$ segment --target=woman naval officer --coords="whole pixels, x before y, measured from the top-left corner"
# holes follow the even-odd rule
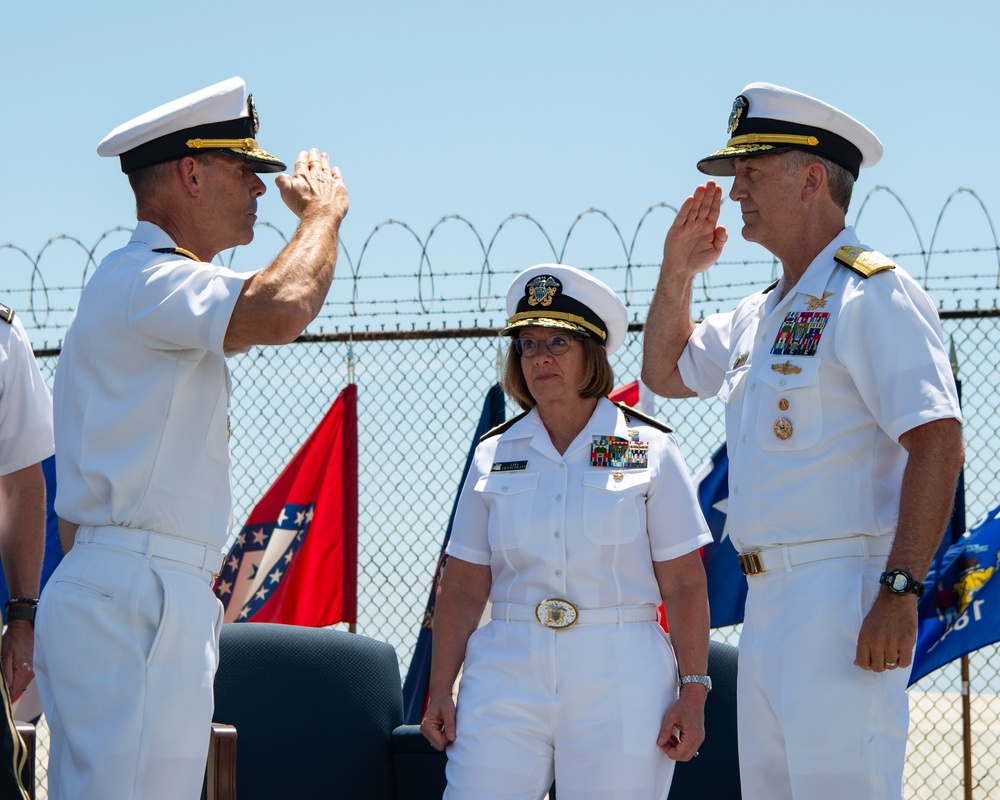
[[[615,378],[607,358],[624,342],[628,317],[623,303],[607,285],[573,267],[544,264],[522,271],[507,291],[508,326],[500,333],[511,337],[503,387],[527,412],[489,432],[481,441],[460,498],[436,606],[429,702],[421,730],[436,748],[448,747],[446,800],[535,800],[544,796],[555,777],[560,800],[612,798],[666,798],[676,760],[690,760],[703,740],[709,617],[706,582],[698,548],[712,540],[674,437],[664,424],[607,400]],[[664,602],[671,634],[668,638],[656,620],[656,608]],[[487,599],[492,602],[491,622],[477,630]],[[452,689],[464,661],[456,708]]]

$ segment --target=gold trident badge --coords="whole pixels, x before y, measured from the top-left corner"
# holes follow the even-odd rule
[[[807,306],[807,310],[812,311],[826,307],[826,300],[834,295],[836,293],[824,291],[822,298],[806,294],[809,299]]]

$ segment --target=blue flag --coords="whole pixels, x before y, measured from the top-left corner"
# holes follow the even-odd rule
[[[426,707],[431,662],[433,619],[437,590],[446,559],[445,550],[449,541],[460,494],[472,464],[474,454],[481,436],[505,420],[504,394],[499,385],[494,385],[488,392],[477,428],[474,434],[444,537],[428,600],[413,657],[403,686],[404,720],[405,724],[418,724]]]
[[[942,560],[934,564],[925,581],[926,590],[918,605],[918,634],[911,677],[911,684],[938,668],[975,650],[1000,640],[1000,543],[1000,505],[947,550]]]
[[[704,547],[702,557],[706,573],[710,608],[710,627],[714,628],[743,622],[747,585],[746,579],[740,568],[736,550],[728,536],[727,528],[728,472],[729,463],[725,443],[716,451],[694,479],[700,507],[708,523],[714,539],[713,543]]]

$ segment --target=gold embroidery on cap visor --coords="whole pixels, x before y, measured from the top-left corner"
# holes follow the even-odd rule
[[[250,158],[277,163],[282,163],[277,157],[259,148],[257,141],[253,138],[231,139],[206,139],[197,138],[186,140],[186,146],[191,149],[228,149],[236,151]]]
[[[794,145],[816,147],[820,141],[814,136],[803,136],[787,134],[746,134],[748,135],[734,137],[729,140],[726,147],[709,155],[707,159],[730,156],[734,157],[742,155],[765,152],[780,147],[786,147]]]
[[[540,327],[551,327],[550,323],[555,323],[555,327],[564,327],[570,329],[587,331],[596,335],[602,342],[606,340],[606,333],[597,326],[577,315],[547,310],[543,312],[523,312],[516,314],[509,318],[507,327],[524,327],[532,325]]]

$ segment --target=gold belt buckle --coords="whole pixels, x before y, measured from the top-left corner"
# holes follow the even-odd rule
[[[744,575],[748,576],[760,574],[765,571],[761,563],[759,551],[753,551],[746,553],[739,553],[738,557],[741,569]]]
[[[217,579],[220,576],[222,571],[224,570],[227,558],[227,554],[224,552],[220,552],[221,562],[218,571],[212,576]]]
[[[537,620],[544,626],[551,629],[561,629],[566,628],[576,623],[579,613],[577,607],[569,601],[558,598],[549,598],[541,601],[536,607],[535,612]]]

